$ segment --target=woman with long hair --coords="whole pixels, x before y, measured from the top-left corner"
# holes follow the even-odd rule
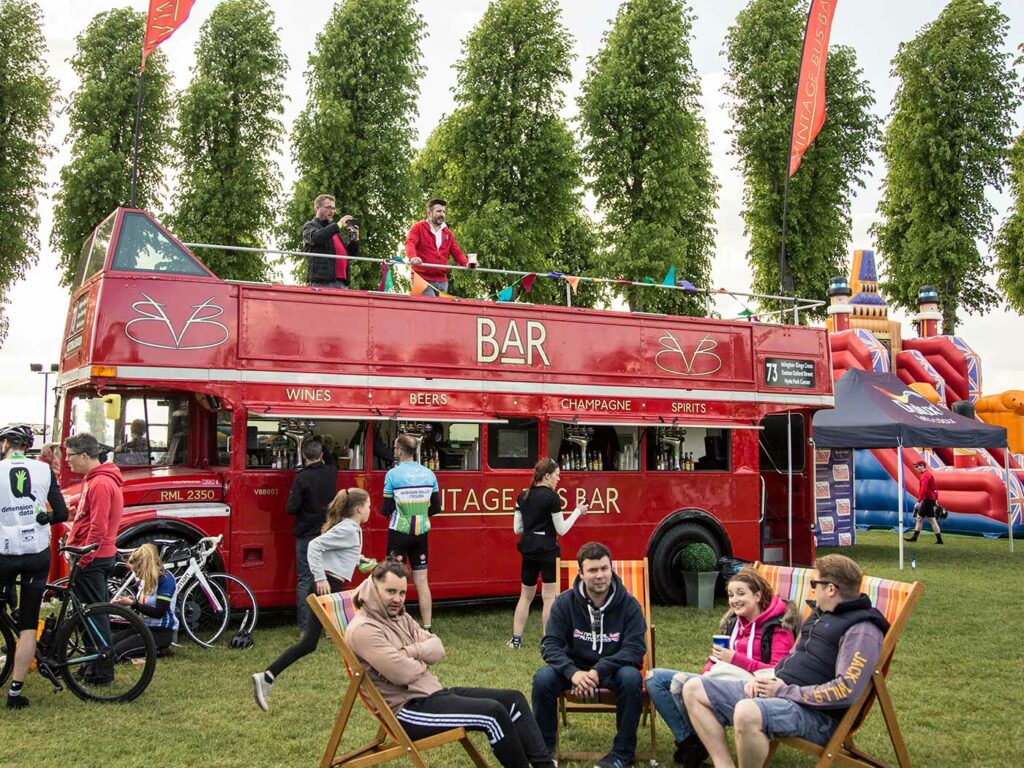
[[[165,569],[155,544],[147,543],[135,549],[129,557],[127,565],[140,582],[136,597],[121,596],[114,598],[113,603],[127,606],[139,613],[153,636],[157,650],[164,650],[171,645],[178,627],[178,620],[175,610],[177,584],[174,576]],[[115,658],[124,658],[132,655],[143,648],[142,638],[132,629],[112,634]]]
[[[338,493],[328,506],[326,517],[319,536],[311,541],[308,548],[308,562],[313,579],[309,592],[323,595],[344,590],[357,565],[362,571],[372,569],[377,562],[362,556],[362,526],[370,517],[370,498],[367,492],[358,488],[349,488]],[[253,674],[254,696],[257,704],[264,712],[269,710],[268,699],[273,685],[277,677],[294,662],[314,651],[318,645],[322,630],[320,623],[310,616],[301,639],[287,649],[264,671]]]
[[[568,518],[563,517],[560,498],[556,492],[560,477],[560,466],[553,459],[545,458],[535,464],[530,488],[523,491],[518,498],[514,518],[514,531],[521,536],[517,546],[522,556],[521,575],[521,593],[514,613],[512,638],[507,642],[507,648],[521,649],[523,632],[528,619],[531,604],[535,596],[538,574],[542,580],[542,623],[546,626],[551,607],[558,593],[558,576],[556,566],[560,551],[557,536],[566,534],[581,515],[586,514],[588,507],[585,501],[579,503]]]
[[[797,607],[775,595],[771,586],[753,567],[744,566],[727,582],[729,608],[720,623],[719,633],[730,638],[726,646],[713,645],[709,658],[701,674],[742,679],[752,678],[755,671],[774,667],[792,648],[797,627]],[[685,714],[681,691],[686,680],[697,674],[665,669],[656,669],[648,672],[646,686],[651,700],[673,734],[676,744],[674,761],[685,766],[700,766],[707,753]]]

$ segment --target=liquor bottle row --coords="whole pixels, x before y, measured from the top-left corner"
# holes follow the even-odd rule
[[[270,469],[296,469],[299,465],[297,454],[284,448],[275,448],[270,453]],[[247,454],[246,461],[247,466],[252,467],[266,466],[264,463],[264,458],[257,454]]]
[[[562,455],[560,465],[563,470],[572,471],[601,471],[605,470],[605,463],[603,455],[600,451],[588,451],[585,453],[581,450],[574,450],[570,452]]]
[[[435,448],[422,448],[420,456],[420,463],[429,470],[438,470],[440,466],[439,451]]]
[[[674,452],[668,449],[662,449],[657,452],[654,471],[694,471],[696,467],[696,461],[694,460],[692,452],[687,452],[680,455],[676,456]]]

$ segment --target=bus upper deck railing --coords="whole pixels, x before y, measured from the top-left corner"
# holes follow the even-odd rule
[[[672,284],[588,276],[578,276],[554,271],[546,272],[535,272],[514,270],[431,263],[430,269],[454,271],[471,271],[479,273],[504,275],[521,279],[530,275],[566,280],[566,306],[572,306],[572,286],[566,278],[572,278],[578,281],[617,286],[625,286],[680,291],[695,296],[704,296],[709,313],[712,296],[726,295],[739,299],[740,297],[779,304],[780,309],[761,311],[736,318],[761,320],[777,316],[781,319],[790,314],[794,325],[799,324],[801,311],[807,311],[825,305],[825,301],[786,296],[698,287],[681,278]],[[385,258],[347,255],[313,254],[302,251],[268,248],[262,248],[201,243],[183,243],[187,248],[276,254],[290,256],[328,258],[338,260],[368,262],[380,265],[382,270],[395,266],[409,266],[409,262],[400,257]]]

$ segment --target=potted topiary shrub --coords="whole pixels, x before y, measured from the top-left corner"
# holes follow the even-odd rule
[[[687,606],[711,610],[714,606],[714,593],[719,573],[717,569],[717,556],[713,548],[703,542],[695,542],[687,546],[681,553],[680,562],[683,573]]]

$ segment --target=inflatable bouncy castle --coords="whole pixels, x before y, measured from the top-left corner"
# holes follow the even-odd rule
[[[982,360],[961,337],[941,334],[940,298],[934,287],[922,286],[918,299],[919,311],[913,319],[916,335],[905,339],[900,324],[889,318],[887,303],[879,292],[874,253],[865,249],[854,254],[850,280],[840,276],[830,281],[828,317],[834,381],[851,368],[893,373],[916,392],[957,413],[1007,428],[1010,454],[1001,449],[932,449],[928,446],[904,447],[904,527],[913,527],[912,512],[919,484],[912,465],[922,456],[935,474],[940,503],[951,513],[942,523],[943,531],[998,536],[1008,535],[1008,501],[1015,538],[1024,533],[1024,391],[1014,390],[994,395],[982,396]],[[891,449],[855,450],[854,469],[854,509],[858,527],[898,527],[897,452]],[[1008,486],[1005,465],[1010,467]]]

